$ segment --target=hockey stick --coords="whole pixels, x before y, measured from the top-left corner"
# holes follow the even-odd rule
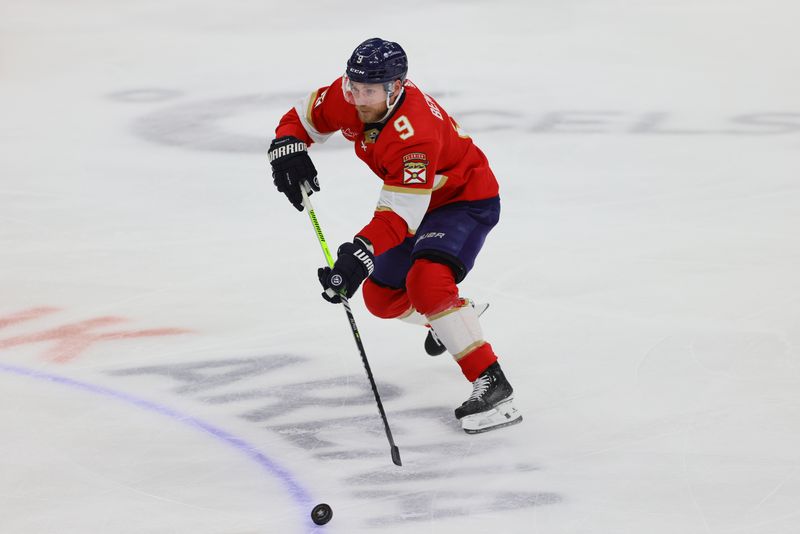
[[[384,409],[364,348],[348,299],[344,295],[340,295],[348,320],[374,395],[380,415],[384,424],[386,435],[390,445],[390,452],[393,463],[398,466],[402,466],[399,449],[395,444]],[[307,211],[318,240],[325,256],[327,263],[331,269],[334,265],[334,261],[323,234],[307,193],[305,189],[301,188],[303,200],[303,204]]]

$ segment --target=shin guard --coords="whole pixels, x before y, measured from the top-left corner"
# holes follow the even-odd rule
[[[453,356],[458,363],[465,377],[472,383],[487,368],[497,360],[491,345],[483,339],[483,333],[479,323],[478,313],[468,301],[461,299],[457,306],[428,317],[430,323],[438,338]]]

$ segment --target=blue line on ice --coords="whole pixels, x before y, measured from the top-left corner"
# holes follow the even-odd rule
[[[145,410],[165,416],[211,435],[248,456],[271,475],[279,479],[302,510],[310,510],[312,501],[309,493],[296,482],[288,471],[244,440],[199,419],[182,414],[168,407],[136,397],[132,395],[107,388],[40,371],[10,365],[0,364],[0,372],[14,374],[79,389],[94,394],[110,397]]]

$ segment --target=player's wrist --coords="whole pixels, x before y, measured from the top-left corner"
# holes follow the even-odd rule
[[[356,235],[353,242],[356,244],[360,244],[363,246],[374,256],[375,252],[375,249],[373,245],[370,240],[365,237],[360,235]]]

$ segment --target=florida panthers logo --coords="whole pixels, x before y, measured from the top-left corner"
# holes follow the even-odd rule
[[[423,153],[411,153],[403,156],[403,165],[404,169],[403,180],[403,184],[425,184],[427,180],[426,172],[428,163],[427,156]]]

